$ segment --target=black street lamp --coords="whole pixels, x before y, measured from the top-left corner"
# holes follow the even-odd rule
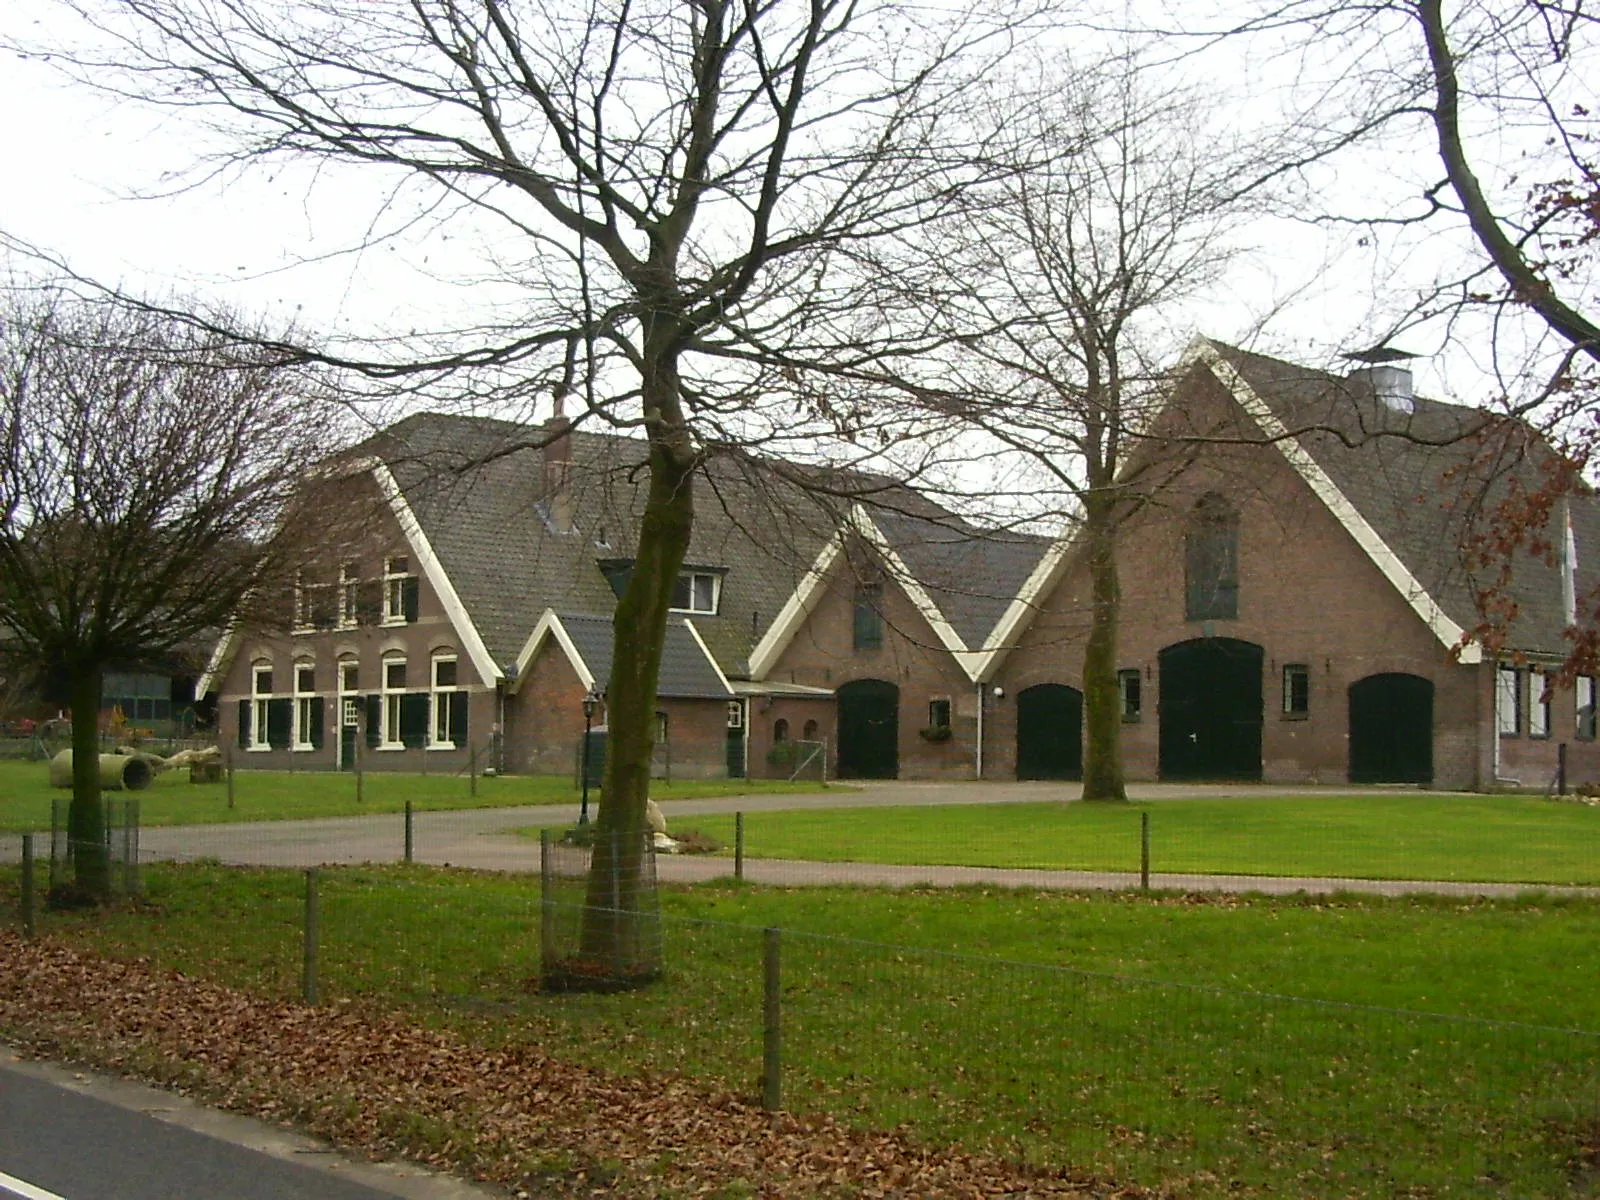
[[[589,824],[588,805],[590,774],[591,734],[592,719],[601,698],[592,687],[583,698],[582,705],[585,721],[585,729],[582,750],[582,765],[581,769],[582,791],[579,824],[580,828]]]

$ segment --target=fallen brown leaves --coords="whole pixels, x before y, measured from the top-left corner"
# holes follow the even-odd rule
[[[14,1043],[142,1076],[224,1106],[298,1124],[326,1139],[378,1156],[402,1155],[540,1196],[655,1196],[1066,1197],[1100,1200],[1148,1195],[1144,1190],[1032,1170],[976,1154],[919,1148],[898,1132],[854,1132],[823,1118],[767,1114],[751,1103],[676,1076],[626,1077],[557,1061],[530,1046],[488,1050],[456,1035],[415,1025],[396,1015],[348,1004],[311,1007],[263,998],[137,963],[116,962],[0,931],[0,1032]]]

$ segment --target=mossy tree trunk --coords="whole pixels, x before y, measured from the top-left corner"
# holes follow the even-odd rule
[[[638,966],[653,943],[654,895],[646,892],[645,864],[648,798],[656,727],[655,717],[659,669],[673,593],[692,533],[695,450],[683,416],[679,392],[680,325],[665,302],[654,309],[644,332],[645,358],[642,393],[650,445],[650,483],[632,573],[614,615],[612,670],[606,693],[608,740],[602,796],[596,823],[581,942],[582,955],[628,972]]]
[[[70,700],[72,724],[73,790],[68,816],[68,850],[75,888],[85,897],[100,901],[110,899],[110,873],[109,850],[105,837],[105,817],[99,769],[99,737],[98,724],[101,696],[101,674],[97,668],[79,663],[73,667]]]
[[[1121,710],[1117,673],[1120,591],[1116,553],[1115,501],[1097,488],[1085,496],[1085,531],[1091,587],[1091,620],[1083,667],[1085,734],[1083,799],[1087,801],[1126,801],[1120,738]]]

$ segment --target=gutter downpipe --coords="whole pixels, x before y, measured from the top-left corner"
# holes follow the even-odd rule
[[[977,705],[977,728],[975,754],[975,777],[979,780],[983,780],[984,768],[984,738],[985,734],[984,707],[984,686],[981,682],[975,684]]]

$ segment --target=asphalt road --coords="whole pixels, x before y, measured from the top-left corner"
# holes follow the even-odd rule
[[[17,1059],[0,1047],[0,1200],[429,1200],[491,1200],[490,1192],[407,1165],[371,1164],[349,1160],[311,1139],[256,1121],[210,1110],[144,1086]]]

